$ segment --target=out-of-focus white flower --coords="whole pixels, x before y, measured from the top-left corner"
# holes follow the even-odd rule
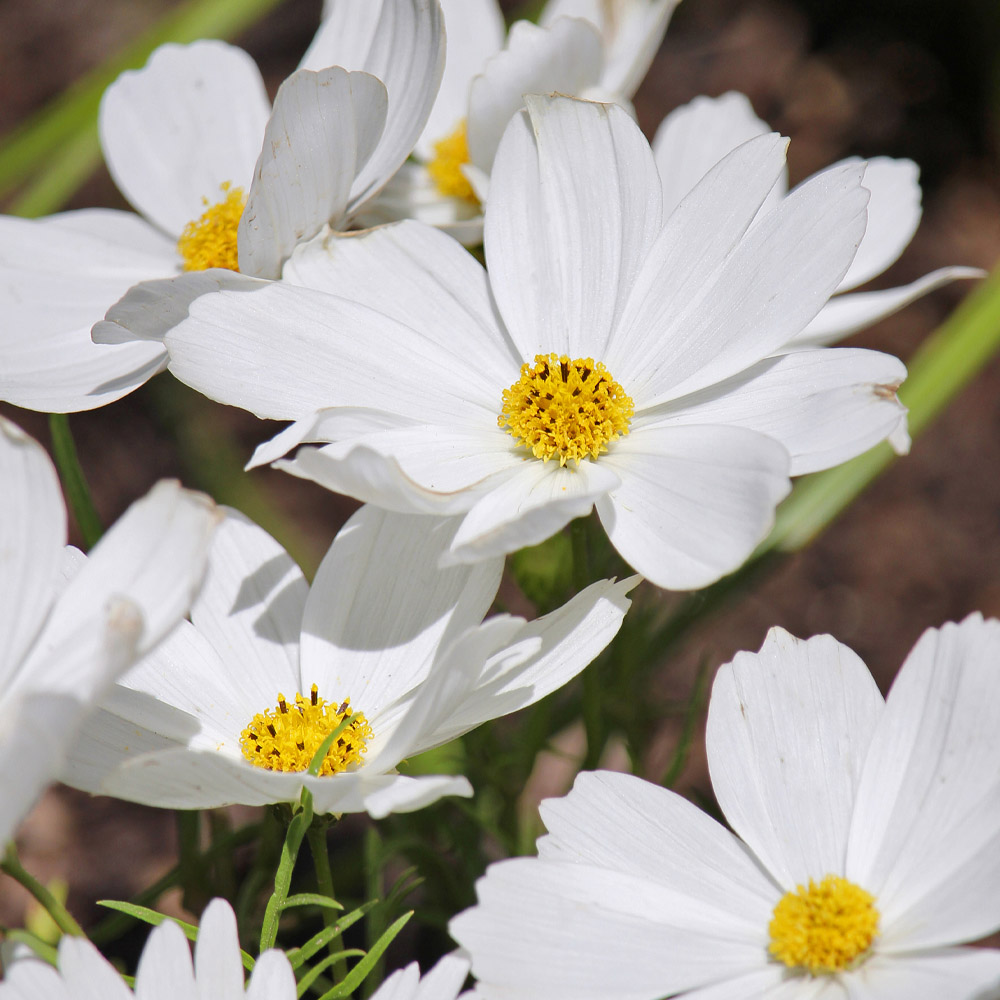
[[[244,972],[233,910],[225,900],[214,898],[204,910],[198,934],[193,965],[187,937],[177,924],[168,919],[152,930],[140,958],[133,992],[114,968],[89,940],[65,935],[60,941],[58,970],[36,959],[15,960],[0,984],[0,1000],[111,1000],[157,1000],[164,996],[176,1000],[297,1000],[297,985],[292,968],[283,952],[269,949],[258,957],[249,983],[244,987]]]
[[[664,221],[660,184],[649,146],[629,114],[617,107],[565,98],[528,97],[528,110],[513,118],[497,158],[486,222],[487,274],[469,254],[434,230],[413,222],[301,247],[286,266],[287,281],[192,297],[182,281],[143,286],[120,303],[94,335],[164,337],[173,375],[215,399],[295,424],[258,449],[253,464],[273,461],[305,441],[330,443],[304,448],[281,468],[387,509],[465,516],[446,557],[454,562],[487,558],[539,542],[595,505],[613,544],[635,569],[660,586],[682,589],[704,586],[740,565],[768,531],[792,476],[839,464],[893,433],[906,416],[894,393],[906,371],[897,359],[871,351],[822,349],[770,357],[808,324],[839,284],[864,233],[867,192],[860,185],[862,166],[850,163],[805,184],[749,228],[784,168],[784,140],[765,135],[732,151]]]
[[[425,976],[421,977],[419,967],[415,962],[389,976],[372,996],[371,1000],[455,1000],[461,990],[469,971],[470,961],[460,951],[443,956]]]
[[[502,558],[441,571],[437,565],[457,526],[447,520],[388,514],[368,506],[357,512],[339,533],[310,587],[293,561],[266,532],[232,511],[215,534],[205,585],[186,622],[152,655],[131,669],[82,730],[63,780],[82,788],[153,805],[184,808],[297,801],[304,785],[312,791],[316,812],[368,811],[373,816],[418,809],[444,795],[471,795],[469,783],[462,776],[402,776],[395,771],[401,761],[453,739],[482,723],[530,704],[574,678],[616,634],[629,603],[625,595],[637,581],[595,583],[558,610],[531,623],[502,614],[482,622],[499,586]],[[323,740],[351,714],[355,717],[331,748],[317,778],[304,773]]]
[[[549,833],[538,841],[539,858],[500,862],[478,884],[479,904],[452,921],[451,933],[472,956],[477,996],[555,1000],[618,997],[643,1000],[679,995],[691,1000],[854,998],[869,1000],[967,1000],[999,980],[1000,950],[957,947],[1000,928],[1000,622],[972,615],[963,622],[927,631],[906,660],[885,702],[861,659],[828,635],[801,641],[772,628],[759,654],[739,653],[715,678],[705,738],[715,795],[737,837],[678,795],[632,776],[600,772],[580,774],[570,795],[542,803],[542,815]]]
[[[208,499],[163,481],[128,510],[87,557],[66,544],[66,514],[56,473],[44,450],[12,423],[0,417],[0,616],[0,843],[6,843],[40,791],[61,769],[67,744],[73,737],[83,717],[123,671],[157,644],[187,612],[205,571],[208,542],[219,516]]]
[[[525,94],[562,94],[628,105],[650,65],[678,0],[548,0],[537,25],[526,21],[515,21],[505,39],[504,21],[497,0],[442,0],[448,36],[446,68],[435,104],[415,148],[413,159],[403,166],[382,193],[361,215],[370,224],[413,218],[442,229],[469,246],[482,242],[483,205],[487,197],[491,170],[506,124],[524,105]]]
[[[790,343],[790,347],[816,346],[835,342],[889,315],[931,291],[956,279],[982,278],[986,273],[978,268],[955,266],[939,269],[903,287],[859,293],[853,290],[880,274],[898,259],[917,229],[921,215],[921,192],[918,167],[911,160],[877,157],[866,162],[863,185],[870,193],[867,229],[856,256],[835,295]],[[743,141],[772,131],[755,114],[746,96],[732,91],[718,98],[699,97],[668,115],[658,128],[652,147],[663,186],[665,212],[680,202],[710,168]],[[782,174],[763,208],[770,209],[787,195],[787,173]]]
[[[340,229],[376,194],[408,156],[431,109],[444,64],[443,19],[436,0],[336,0],[300,68],[281,85],[272,109],[256,64],[244,51],[216,40],[160,46],[143,69],[124,73],[105,91],[98,120],[102,147],[112,178],[141,215],[106,209],[87,209],[36,220],[0,217],[0,399],[30,408],[64,412],[101,406],[135,389],[163,367],[164,352],[158,344],[94,345],[89,329],[132,284],[189,270],[222,267],[274,279],[296,243],[317,233],[327,224]]]

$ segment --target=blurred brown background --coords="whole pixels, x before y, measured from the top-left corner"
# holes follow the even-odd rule
[[[1000,176],[998,169],[1000,6],[993,0],[941,3],[936,0],[684,0],[636,103],[641,124],[650,136],[665,113],[696,95],[743,90],[760,116],[791,138],[792,183],[847,154],[909,156],[921,166],[925,185],[925,219],[910,249],[877,285],[903,284],[943,264],[993,266],[1000,257]],[[758,649],[767,627],[779,623],[800,636],[829,631],[864,657],[884,690],[922,629],[978,610],[1000,616],[1000,363],[999,359],[988,367],[939,421],[812,548],[791,558],[749,598],[700,629],[679,659],[661,669],[659,694],[683,700],[702,656],[721,664],[738,649]],[[72,424],[101,516],[108,524],[160,477],[173,476],[216,493],[219,470],[236,469],[271,430],[241,411],[214,406],[162,376],[141,391],[105,409],[72,417]],[[85,920],[94,918],[94,896],[129,896],[172,864],[174,824],[160,813],[58,789],[47,794],[21,831],[22,859],[43,881],[59,875],[71,881],[70,906]],[[165,0],[0,0],[0,135],[157,19],[171,4]],[[248,479],[291,520],[294,534],[283,539],[307,565],[314,565],[353,506],[319,488],[269,470],[256,470]],[[290,0],[238,41],[259,60],[271,92],[294,67],[319,21],[317,0]],[[908,357],[968,289],[959,284],[934,294],[851,341]],[[102,170],[73,199],[72,206],[126,206]],[[23,898],[6,879],[0,883],[0,924],[22,919]],[[679,789],[707,786],[700,736]],[[48,440],[45,416],[1,408],[42,441]],[[666,723],[649,768],[661,773],[677,733]]]

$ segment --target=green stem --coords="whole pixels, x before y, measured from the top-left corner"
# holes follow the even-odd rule
[[[328,850],[326,833],[329,824],[325,818],[321,819],[314,817],[307,831],[308,842],[313,859],[318,892],[331,899],[335,899],[334,888]],[[323,907],[322,914],[325,927],[334,927],[339,919],[337,911]],[[342,949],[342,941],[339,935],[331,939],[328,948],[331,955]],[[334,980],[342,978],[343,972],[338,963],[334,971]]]
[[[85,937],[84,931],[62,903],[48,889],[21,866],[14,844],[10,843],[3,859],[0,863],[0,869],[24,887],[48,913],[59,928],[64,934],[80,937]]]
[[[262,952],[274,946],[276,941],[279,922],[284,902],[289,893],[294,868],[304,836],[309,828],[313,817],[312,797],[308,789],[303,788],[299,807],[293,816],[287,830],[278,867],[275,876],[273,892],[267,903],[261,933],[259,952]]]
[[[200,913],[211,894],[206,887],[206,869],[201,853],[201,813],[196,810],[178,810],[175,815],[177,827],[180,883],[182,890],[182,901],[185,909],[195,914]]]
[[[383,900],[384,890],[382,863],[382,840],[378,830],[373,825],[366,830],[364,844],[364,860],[366,884],[365,894],[368,899]],[[368,912],[365,926],[367,950],[371,950],[384,932],[385,916],[384,906],[377,905]],[[384,979],[383,962],[381,955],[374,967],[371,975],[364,981],[363,995],[366,999]],[[333,977],[338,980],[342,979],[342,973]]]
[[[85,477],[80,465],[67,414],[49,414],[49,421],[54,459],[69,505],[85,546],[89,550],[100,540],[103,530]]]

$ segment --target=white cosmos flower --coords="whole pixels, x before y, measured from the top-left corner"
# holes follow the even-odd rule
[[[882,273],[897,260],[914,235],[921,217],[921,192],[918,167],[910,160],[878,157],[866,162],[863,184],[871,193],[868,209],[868,226],[853,263],[837,288],[837,294],[791,342],[790,346],[813,346],[832,343],[895,312],[925,294],[953,280],[984,277],[984,270],[957,266],[941,268],[903,287],[857,293],[854,289]],[[755,115],[747,97],[732,91],[718,98],[699,97],[666,116],[651,143],[663,186],[664,211],[678,204],[712,166],[742,142],[772,130]],[[764,207],[771,208],[787,195],[787,173],[781,175]]]
[[[232,511],[215,534],[205,584],[187,622],[152,655],[131,669],[83,729],[62,779],[80,788],[158,806],[184,808],[297,801],[303,784],[311,790],[317,813],[367,811],[374,816],[420,808],[443,795],[471,795],[468,781],[462,776],[399,776],[399,762],[457,737],[481,723],[529,705],[574,677],[615,636],[629,602],[624,595],[637,581],[595,583],[558,610],[533,622],[502,615],[481,622],[499,586],[502,558],[441,571],[436,567],[457,526],[449,520],[388,514],[368,506],[356,513],[339,533],[309,588],[296,564],[266,532]],[[346,731],[328,755],[329,772],[310,778],[303,773],[320,744],[349,711],[365,717]],[[312,705],[295,709],[297,693]]]
[[[470,961],[460,952],[453,952],[442,957],[434,967],[425,976],[421,977],[419,967],[415,962],[391,974],[372,996],[371,1000],[455,1000],[461,990],[469,971]]]
[[[156,344],[93,345],[89,329],[132,284],[188,270],[220,265],[267,278],[279,278],[281,265],[297,242],[317,234],[327,223],[341,229],[375,195],[408,156],[432,105],[444,63],[443,19],[436,0],[336,0],[299,69],[281,85],[272,110],[257,66],[243,50],[215,40],[159,47],[142,70],[124,72],[104,93],[98,122],[102,147],[112,178],[140,215],[107,209],[85,209],[34,221],[0,216],[0,399],[28,408],[65,412],[102,406],[135,389],[164,366],[163,348]]]
[[[34,958],[14,961],[0,984],[0,1000],[133,1000],[161,1000],[167,996],[174,1000],[297,1000],[297,986],[294,973],[285,955],[279,950],[266,950],[256,961],[249,984],[244,987],[244,974],[234,913],[225,899],[212,899],[202,915],[192,964],[190,947],[182,929],[169,918],[151,931],[139,961],[133,993],[116,970],[89,940],[65,935],[59,943],[58,970]]]
[[[117,306],[94,336],[164,337],[173,375],[215,399],[294,424],[258,450],[253,464],[274,461],[305,440],[329,444],[301,449],[280,468],[388,509],[465,516],[446,557],[452,561],[477,560],[539,542],[595,505],[613,543],[628,562],[657,585],[681,589],[704,586],[740,565],[766,534],[793,475],[837,465],[893,433],[905,418],[894,391],[906,374],[899,360],[872,351],[823,349],[770,358],[814,317],[845,274],[864,232],[867,193],[860,185],[862,166],[851,163],[816,177],[749,228],[784,167],[785,142],[777,135],[761,136],[731,152],[663,221],[660,183],[648,144],[632,119],[618,107],[561,98],[529,97],[527,111],[513,118],[497,158],[486,222],[487,274],[468,253],[433,229],[411,222],[301,247],[285,267],[286,281],[196,296],[214,279],[208,272],[194,289],[184,280],[140,287]],[[549,389],[530,373],[538,356],[566,357],[568,384],[554,416],[516,397],[520,380]],[[502,427],[501,412],[528,438],[540,435],[535,452]],[[596,364],[607,366],[603,381],[595,373],[579,400],[569,394]],[[552,380],[563,386],[558,362]]]
[[[828,635],[804,641],[772,628],[759,654],[741,653],[714,680],[706,734],[709,767],[718,803],[737,837],[677,794],[632,776],[600,772],[581,774],[567,797],[542,803],[542,816],[549,833],[538,841],[539,858],[500,862],[478,884],[478,905],[451,921],[451,934],[470,952],[480,997],[649,1000],[680,995],[687,1000],[963,1000],[1000,981],[1000,950],[957,947],[1000,929],[1000,622],[972,615],[962,623],[926,631],[906,660],[885,702],[861,659]]]
[[[511,117],[524,106],[524,94],[556,93],[628,105],[654,57],[678,0],[548,0],[537,25],[527,21],[515,21],[505,39],[504,19],[497,0],[442,0],[448,38],[446,67],[434,106],[414,149],[413,159],[403,165],[382,193],[361,214],[366,225],[411,218],[440,227],[469,246],[481,243],[483,231],[482,207],[487,197],[491,170],[502,134]]]
[[[153,647],[186,614],[205,569],[207,543],[218,517],[208,498],[179,489],[176,483],[162,482],[128,510],[87,557],[66,544],[66,513],[56,472],[43,449],[17,427],[0,416],[0,742],[0,843],[7,842],[39,793],[61,768],[66,747],[84,716],[124,670]]]

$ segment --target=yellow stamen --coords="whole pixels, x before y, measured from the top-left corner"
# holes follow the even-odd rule
[[[178,242],[178,251],[183,259],[183,269],[189,272],[217,267],[238,271],[237,230],[245,205],[246,199],[242,188],[233,186],[227,181],[221,185],[222,199],[213,205],[205,198],[201,199],[207,208],[199,218],[188,223],[185,227]]]
[[[554,354],[535,356],[534,364],[524,363],[519,380],[502,393],[503,408],[497,423],[544,462],[557,456],[562,467],[571,459],[578,462],[588,456],[595,459],[606,450],[606,444],[628,434],[630,420],[634,413],[633,401],[610,375],[602,363],[595,363],[592,358],[571,360]]]
[[[349,699],[340,704],[328,703],[318,695],[318,687],[313,684],[309,699],[296,692],[293,705],[289,705],[283,694],[279,693],[277,707],[255,715],[246,728],[241,732],[240,743],[244,756],[256,766],[275,771],[306,771],[323,741],[351,714]],[[358,711],[334,742],[323,761],[319,775],[331,775],[345,771],[349,766],[363,761],[368,739],[372,739],[372,731],[363,714]]]
[[[799,884],[794,892],[787,892],[775,907],[769,930],[771,938],[768,950],[773,957],[791,968],[802,969],[814,976],[842,971],[856,965],[869,950],[877,934],[880,916],[874,904],[874,896],[840,876],[828,875],[818,884],[811,879],[807,888]]]
[[[466,130],[466,123],[464,118],[453,133],[434,144],[435,157],[428,163],[427,168],[439,191],[445,196],[458,198],[478,206],[479,200],[461,168],[470,162]]]

